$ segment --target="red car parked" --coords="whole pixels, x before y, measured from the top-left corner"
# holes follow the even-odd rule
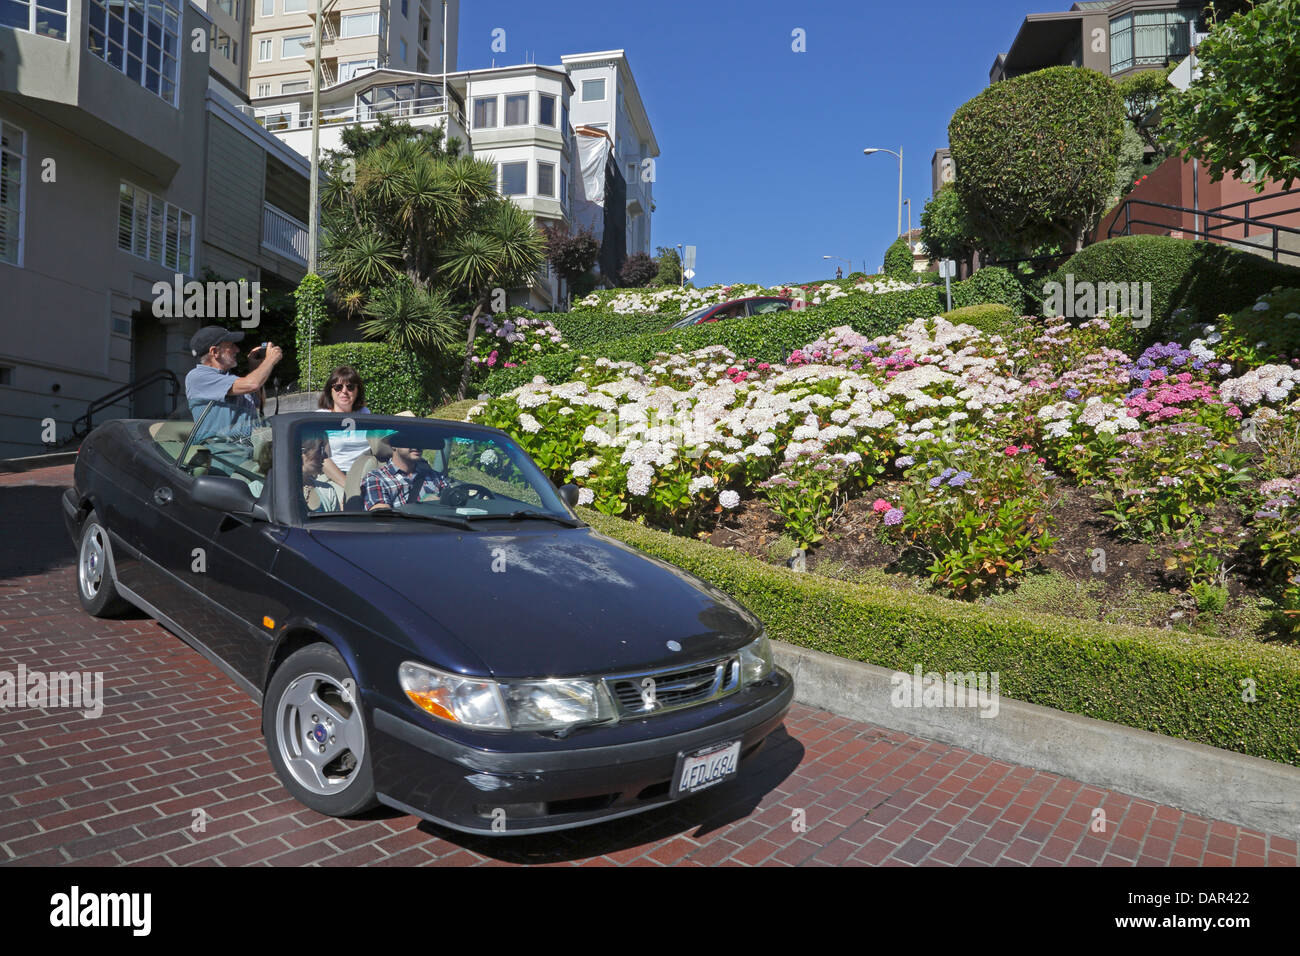
[[[703,307],[685,315],[670,327],[674,329],[728,318],[741,317],[785,311],[792,308],[794,300],[788,297],[747,297]]]

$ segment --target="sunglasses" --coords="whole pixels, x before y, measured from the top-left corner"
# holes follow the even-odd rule
[[[332,391],[338,392],[346,390],[355,392],[358,388],[354,385],[342,383],[332,385]]]

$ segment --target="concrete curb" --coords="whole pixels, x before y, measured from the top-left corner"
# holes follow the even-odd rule
[[[60,466],[75,463],[77,453],[76,450],[42,455],[0,460],[0,473],[18,473],[42,468]]]
[[[981,717],[979,707],[903,707],[890,705],[896,671],[774,641],[775,662],[794,676],[797,702],[858,720],[956,745],[987,756],[1029,766],[1211,818],[1290,838],[1300,837],[1300,768],[1002,697],[990,717]]]

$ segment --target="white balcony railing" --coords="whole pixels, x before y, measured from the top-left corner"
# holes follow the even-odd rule
[[[396,119],[415,116],[448,113],[448,98],[440,96],[390,102],[374,106],[359,103],[347,106],[320,109],[321,125],[375,122],[382,113]],[[280,132],[311,128],[311,111],[299,109],[295,103],[278,107],[256,107],[242,106],[242,110],[270,132]],[[464,120],[458,103],[453,100],[450,104],[452,117],[463,126]]]
[[[262,230],[262,245],[276,253],[306,263],[308,250],[308,227],[269,203],[264,203],[264,212]]]

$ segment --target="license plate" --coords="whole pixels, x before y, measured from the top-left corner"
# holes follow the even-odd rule
[[[741,741],[732,741],[708,747],[689,754],[683,753],[679,757],[673,784],[673,797],[678,797],[701,791],[727,779],[737,773]]]

